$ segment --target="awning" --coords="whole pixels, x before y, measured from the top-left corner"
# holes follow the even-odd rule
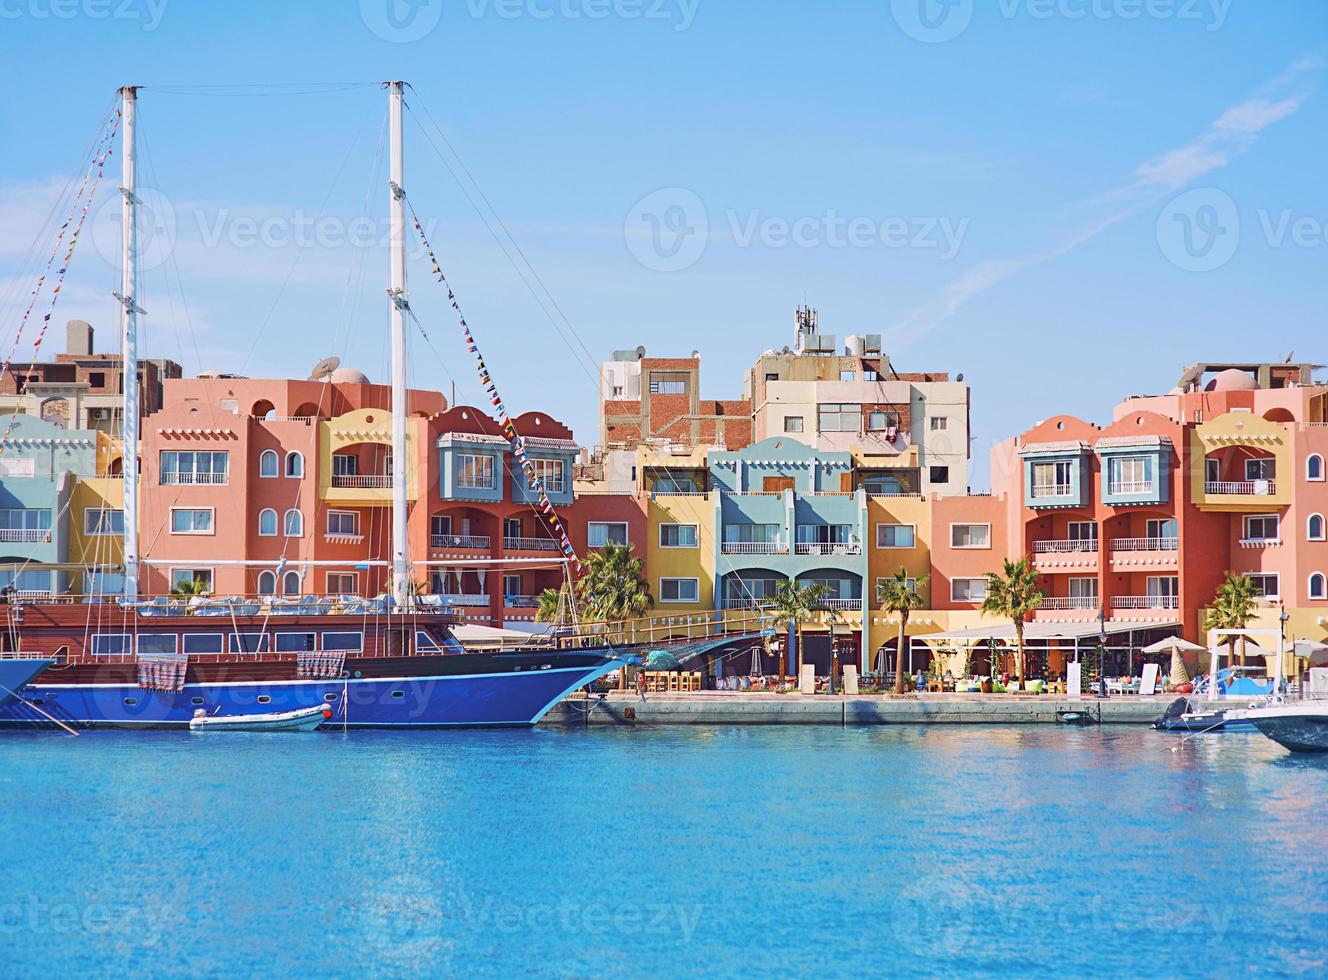
[[[502,629],[477,625],[461,625],[452,630],[453,635],[464,646],[499,646],[526,645],[538,638],[533,632],[511,629]]]
[[[1012,623],[995,623],[987,626],[929,634],[916,634],[913,639],[929,643],[949,643],[972,644],[989,640],[1014,643],[1016,634]],[[1098,637],[1103,628],[1099,622],[1067,623],[1035,623],[1027,623],[1024,628],[1025,643],[1031,640],[1082,640]],[[1105,623],[1105,632],[1108,636],[1159,629],[1179,629],[1182,624],[1178,621],[1165,622],[1130,623],[1112,622]]]

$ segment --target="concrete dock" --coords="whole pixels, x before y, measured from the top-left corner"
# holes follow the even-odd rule
[[[1079,708],[1101,716],[1101,724],[1152,724],[1172,701],[1172,696],[1087,698],[1075,703],[1062,696],[978,695],[937,694],[918,696],[846,696],[721,692],[681,694],[648,694],[644,697],[623,693],[570,698],[556,706],[544,719],[543,724],[590,726],[717,725],[873,725],[974,724],[992,725],[1057,724],[1057,710]]]

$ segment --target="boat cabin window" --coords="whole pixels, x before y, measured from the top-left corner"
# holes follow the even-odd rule
[[[306,652],[316,650],[315,633],[289,632],[275,634],[276,652]]]
[[[113,634],[91,634],[91,651],[94,656],[124,655],[132,649],[130,633],[115,633]]]
[[[334,651],[358,652],[363,650],[363,634],[359,632],[324,632],[322,635],[323,651]]]
[[[176,654],[178,645],[177,634],[157,634],[139,635],[138,640],[138,654]]]
[[[230,639],[231,653],[252,653],[267,652],[270,648],[270,637],[264,633],[232,633]]]
[[[222,633],[185,633],[183,637],[183,653],[188,654],[219,654],[223,652],[224,646]]]
[[[448,633],[441,642],[429,631],[419,630],[416,634],[416,650],[420,653],[461,653],[465,651],[455,638]]]

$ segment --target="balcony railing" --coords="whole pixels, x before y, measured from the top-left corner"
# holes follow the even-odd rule
[[[486,607],[490,605],[490,596],[482,594],[443,594],[442,598],[445,604],[467,607]]]
[[[1097,610],[1099,606],[1099,599],[1095,596],[1088,596],[1084,597],[1076,596],[1064,597],[1048,596],[1043,598],[1038,607],[1039,610],[1059,611],[1074,610]]]
[[[1139,495],[1153,492],[1154,487],[1152,481],[1109,481],[1109,493],[1116,495]]]
[[[1034,484],[1032,488],[1032,498],[1062,497],[1071,495],[1072,489],[1070,484]]]
[[[822,605],[826,608],[837,611],[848,610],[861,610],[863,607],[863,598],[830,598],[822,600]]]
[[[721,544],[721,550],[723,554],[738,555],[777,555],[788,554],[788,545],[782,542],[732,542],[726,541]]]
[[[34,529],[0,529],[0,542],[48,543],[51,539],[51,531]]]
[[[531,609],[538,608],[539,604],[539,597],[535,596],[515,595],[509,595],[504,597],[504,605],[509,608]]]
[[[524,551],[546,551],[555,552],[559,550],[559,543],[552,538],[512,537],[504,537],[504,546],[507,550]]]
[[[1130,610],[1169,609],[1179,609],[1179,598],[1175,596],[1116,596],[1111,598],[1111,605],[1113,609]]]
[[[1033,541],[1033,554],[1065,554],[1096,553],[1098,549],[1098,539],[1061,539],[1059,540],[1045,540]]]
[[[752,610],[759,609],[773,601],[771,598],[749,597],[726,597],[723,602],[723,608],[727,610]]]
[[[1112,539],[1111,544],[1113,552],[1170,551],[1177,551],[1179,547],[1178,538],[1170,537],[1143,537],[1139,538],[1122,538]]]
[[[1276,480],[1255,480],[1256,481],[1214,482],[1206,482],[1205,487],[1205,492],[1210,495],[1272,495],[1276,493]]]
[[[163,472],[160,475],[160,485],[228,485],[228,473]]]
[[[861,553],[861,545],[856,542],[797,542],[795,546],[795,553],[801,555],[857,555]]]
[[[487,536],[446,534],[431,534],[430,543],[432,548],[446,548],[466,550],[489,550],[491,546],[491,538]]]
[[[391,489],[393,484],[391,475],[354,475],[334,474],[331,478],[331,485],[335,488],[360,489]]]

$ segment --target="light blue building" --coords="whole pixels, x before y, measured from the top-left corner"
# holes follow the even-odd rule
[[[32,415],[12,415],[0,421],[8,435],[0,452],[0,586],[13,585],[21,592],[39,596],[69,592],[70,574],[67,570],[29,567],[35,564],[57,565],[68,563],[73,520],[82,518],[70,512],[73,492],[79,477],[97,475],[97,432],[89,429],[67,429]]]

